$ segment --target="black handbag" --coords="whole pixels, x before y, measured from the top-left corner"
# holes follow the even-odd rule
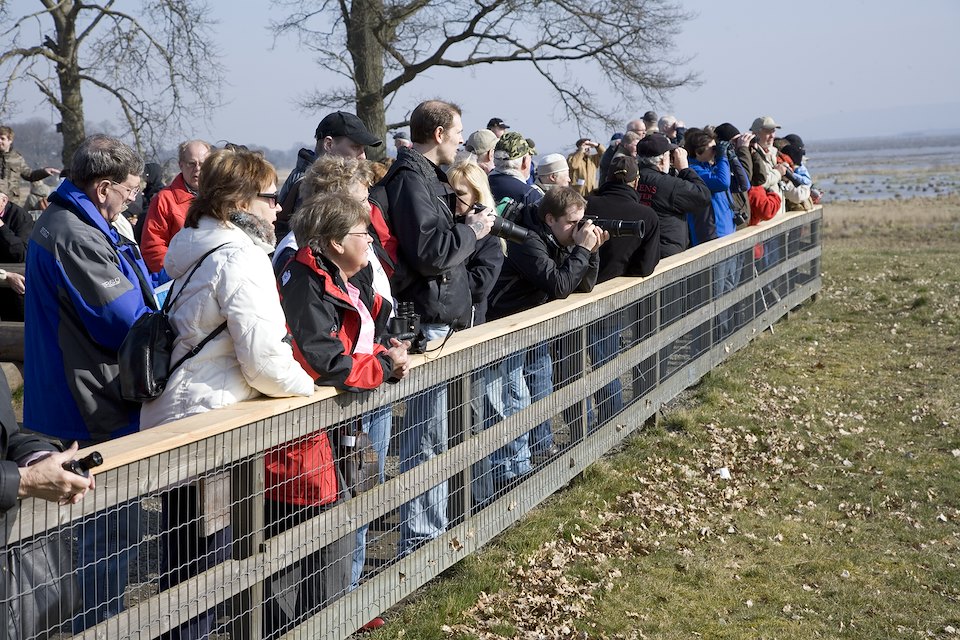
[[[64,533],[53,532],[9,546],[3,553],[5,566],[6,593],[9,600],[1,605],[7,607],[7,626],[3,637],[7,640],[45,639],[62,631],[65,624],[70,622],[80,606],[80,594],[75,575],[71,552]]]
[[[161,309],[145,313],[133,323],[119,349],[118,358],[121,395],[125,400],[140,403],[155,399],[161,395],[170,376],[188,359],[196,355],[209,342],[226,329],[226,321],[219,326],[192,349],[171,366],[171,359],[176,334],[168,317],[168,313],[204,259],[227,244],[224,243],[208,251],[195,263],[175,297],[172,285]]]

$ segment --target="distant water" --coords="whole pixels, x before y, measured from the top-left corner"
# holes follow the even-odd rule
[[[815,185],[824,191],[824,202],[858,200],[904,198],[920,196],[939,196],[960,192],[960,135],[928,136],[902,136],[813,142],[807,144],[807,166],[814,178]]]

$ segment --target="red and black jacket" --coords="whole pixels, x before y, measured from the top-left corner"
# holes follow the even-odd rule
[[[360,314],[352,303],[336,266],[321,255],[315,255],[309,247],[303,247],[281,272],[278,279],[282,304],[293,341],[294,357],[319,385],[330,385],[349,391],[373,390],[391,378],[393,369],[392,361],[386,354],[386,348],[375,341],[373,354],[353,353],[361,327]],[[392,304],[376,293],[368,279],[355,277],[350,282],[360,290],[360,299],[366,306],[375,322],[375,339],[384,333]],[[359,275],[369,274],[369,270],[363,270]]]

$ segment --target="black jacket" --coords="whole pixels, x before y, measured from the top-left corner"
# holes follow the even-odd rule
[[[478,241],[476,249],[467,262],[467,268],[474,311],[473,326],[483,324],[486,320],[488,305],[488,298],[499,278],[504,260],[504,254],[502,242],[498,237],[488,235]]]
[[[0,262],[13,263],[24,263],[30,235],[33,229],[33,218],[21,207],[10,200],[0,215],[4,224],[0,229]]]
[[[506,256],[500,276],[489,299],[489,319],[495,319],[535,307],[555,299],[564,299],[574,292],[590,292],[596,284],[599,265],[599,255],[577,245],[570,248],[560,246],[550,231],[538,218],[535,207],[526,207],[520,224],[532,231],[522,244],[509,243]]]
[[[657,214],[660,220],[660,255],[661,259],[685,250],[690,246],[690,238],[687,217],[688,212],[704,211],[710,204],[711,194],[709,189],[696,172],[689,168],[680,170],[677,176],[668,175],[649,167],[640,168],[638,189],[641,203],[651,207]]]
[[[586,215],[613,220],[644,221],[644,237],[613,237],[602,245],[599,251],[600,264],[598,281],[602,282],[620,276],[647,276],[652,273],[660,259],[660,233],[658,216],[651,208],[640,203],[639,193],[630,185],[616,182],[606,182],[587,199]]]
[[[456,223],[452,212],[455,195],[442,171],[415,149],[400,150],[398,159],[380,183],[385,187],[386,211],[393,233],[398,239],[398,257],[406,267],[402,280],[396,276],[392,281],[393,293],[398,301],[411,301],[422,322],[448,324],[458,328],[466,327],[470,320],[472,299],[466,264],[477,245],[476,234],[468,225]]]

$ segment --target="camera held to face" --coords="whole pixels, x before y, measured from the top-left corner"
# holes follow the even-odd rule
[[[387,327],[387,334],[384,339],[388,342],[391,337],[401,341],[410,341],[409,354],[425,353],[428,341],[421,329],[419,315],[415,312],[413,303],[409,301],[398,302],[397,314],[388,320]]]
[[[578,228],[582,228],[588,220],[592,221],[594,225],[607,232],[611,238],[626,237],[630,237],[643,238],[645,231],[644,220],[631,221],[608,219],[603,219],[592,216],[584,216],[578,224]]]

